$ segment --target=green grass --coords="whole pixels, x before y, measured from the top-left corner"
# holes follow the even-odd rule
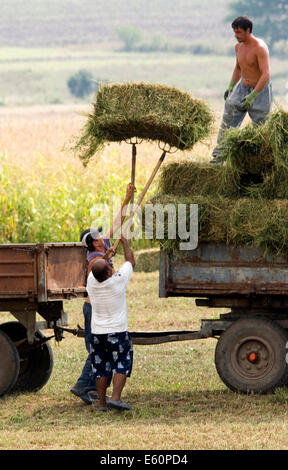
[[[125,414],[115,412],[100,414],[95,407],[88,407],[70,393],[70,388],[76,381],[86,358],[83,340],[66,333],[65,338],[59,345],[51,341],[55,364],[51,378],[45,387],[36,393],[11,394],[1,398],[0,417],[0,449],[123,449],[288,449],[288,394],[286,389],[278,389],[274,395],[253,396],[239,395],[228,390],[217,375],[214,363],[215,340],[211,339],[150,346],[135,345],[135,357],[133,371],[122,398],[133,405],[133,411]],[[35,233],[27,223],[26,210],[34,206],[35,230],[38,226],[42,211],[47,210],[48,219],[44,235],[47,241],[60,241],[61,228],[55,223],[67,216],[67,229],[73,229],[73,240],[80,231],[79,224],[70,226],[74,213],[87,214],[88,202],[98,197],[107,200],[111,194],[124,194],[125,186],[130,177],[131,148],[127,145],[113,146],[106,149],[98,163],[93,161],[85,171],[77,161],[70,159],[61,152],[63,146],[79,128],[78,117],[75,124],[75,110],[58,115],[54,110],[44,108],[39,111],[2,109],[0,114],[2,128],[1,149],[6,151],[1,157],[0,178],[5,201],[0,201],[0,218],[13,236],[21,236],[21,229],[13,230],[14,217],[4,217],[3,208],[14,210],[21,196],[24,202],[21,206],[25,230],[32,230],[26,241],[36,242]],[[199,329],[201,318],[218,318],[221,311],[196,308],[193,300],[185,298],[158,299],[158,273],[134,273],[128,290],[128,307],[131,331],[160,331],[180,329]],[[158,147],[140,144],[137,155],[136,180],[139,192],[147,180],[160,154]],[[75,300],[64,304],[73,329],[79,323],[83,325],[82,301]],[[195,158],[209,158],[209,148],[203,147]],[[79,196],[88,182],[89,201]],[[1,321],[15,320],[13,316],[1,312]],[[69,206],[70,195],[76,198],[77,205]],[[91,220],[80,217],[81,225]],[[166,156],[167,161],[174,160],[177,156]],[[101,180],[101,192],[97,190]]]
[[[40,0],[29,0],[29,2],[19,2],[19,0],[11,0],[2,2],[0,8],[0,43],[10,46],[21,45],[33,47],[41,46],[70,45],[87,43],[93,45],[105,42],[111,43],[117,41],[116,27],[131,25],[141,29],[145,37],[159,34],[172,39],[194,39],[207,40],[207,35],[211,42],[217,37],[219,41],[229,34],[231,29],[229,24],[223,24],[223,20],[227,14],[227,7],[230,0],[195,0],[187,2],[187,0],[178,0],[177,6],[173,0],[160,0],[156,2],[121,0],[121,9],[118,0],[112,0],[108,3],[103,0],[98,0],[97,4],[88,0],[82,0],[80,4],[78,0],[51,0],[47,2]],[[213,5],[213,17],[207,13]]]
[[[88,407],[68,391],[78,377],[86,357],[83,340],[66,333],[63,341],[57,345],[51,340],[55,363],[52,375],[46,386],[37,393],[12,394],[1,397],[0,420],[0,449],[91,449],[114,450],[145,449],[208,449],[258,450],[267,449],[287,449],[288,427],[288,392],[284,389],[278,389],[274,395],[240,395],[229,391],[217,375],[214,362],[215,339],[180,342],[148,346],[135,345],[133,372],[123,392],[123,399],[133,405],[133,410],[127,413],[111,412],[104,415],[97,411],[97,406]],[[158,299],[158,272],[146,274],[134,273],[130,282],[127,295],[130,326],[131,331],[148,331],[176,329],[199,329],[201,318],[216,318],[222,311],[196,308],[193,299],[178,298]],[[65,311],[69,312],[70,326],[75,328],[77,323],[83,324],[80,299],[65,303]],[[118,256],[117,265],[123,260]],[[2,315],[4,321],[10,317]]]
[[[0,48],[0,102],[5,105],[21,105],[78,102],[70,93],[67,84],[68,78],[80,69],[86,69],[92,73],[96,81],[108,81],[108,83],[122,83],[126,81],[143,81],[153,83],[160,83],[179,88],[211,103],[223,104],[223,92],[231,77],[235,61],[234,57],[226,56],[156,53],[122,53],[106,49],[89,48],[84,46],[81,48],[74,47],[64,48]],[[271,65],[274,96],[279,101],[283,101],[286,93],[286,78],[288,71],[288,61],[272,58]],[[92,102],[93,96],[84,98],[86,103]],[[233,37],[230,42],[233,46]]]
[[[70,93],[67,84],[68,78],[80,69],[86,69],[92,73],[96,81],[107,81],[111,83],[122,83],[126,81],[142,81],[165,84],[189,91],[199,98],[218,99],[224,85],[219,79],[219,83],[208,81],[209,70],[221,67],[221,74],[226,68],[228,78],[233,65],[233,59],[226,57],[193,56],[186,54],[145,53],[120,53],[112,51],[84,49],[58,49],[10,49],[4,48],[0,68],[1,77],[0,82],[0,100],[7,105],[48,104],[57,100],[62,103],[78,102]],[[85,101],[90,102],[93,97],[86,97]]]
[[[92,72],[96,81],[107,80],[111,83],[130,81],[144,81],[175,86],[200,98],[223,105],[223,93],[229,83],[236,59],[231,55],[235,42],[229,20],[225,20],[229,10],[230,0],[178,0],[177,5],[171,0],[158,0],[152,5],[143,0],[136,1],[122,0],[120,10],[117,0],[111,0],[108,4],[102,0],[98,0],[97,7],[89,0],[83,0],[80,6],[78,0],[67,0],[46,2],[37,0],[22,3],[17,0],[9,0],[0,5],[0,106],[45,104],[77,102],[69,93],[66,80],[80,69],[84,68]],[[179,53],[126,53],[120,52],[122,45],[116,31],[119,25],[136,27],[142,32],[142,43],[148,42],[165,43],[182,46],[199,45],[215,52],[215,55],[195,55]],[[271,57],[271,68],[275,98],[283,101],[285,97],[288,66],[284,51],[283,60]],[[86,102],[90,102],[92,97],[87,97]]]

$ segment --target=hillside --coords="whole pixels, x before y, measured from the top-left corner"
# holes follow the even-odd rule
[[[235,39],[229,22],[224,20],[228,13],[230,0],[109,0],[24,0],[0,0],[0,106],[43,104],[63,104],[80,101],[71,96],[66,80],[83,68],[93,75],[93,82],[103,82],[145,81],[155,83],[162,83],[183,89],[204,100],[223,105],[223,90],[230,78],[235,61],[234,52]],[[278,102],[286,98],[286,87],[288,63],[285,55],[271,58],[271,67],[274,95]],[[139,48],[131,52],[123,51],[124,43],[116,32],[120,26],[126,28],[130,26],[136,27],[142,34]],[[143,49],[143,45],[155,45],[152,49]],[[168,51],[160,48],[162,43],[168,46]],[[93,96],[86,96],[84,101],[90,102]]]
[[[130,25],[138,27],[148,36],[152,34],[160,34],[165,37],[193,41],[197,40],[214,42],[216,38],[223,40],[231,35],[230,25],[223,23],[230,0],[157,0],[112,0],[108,2],[103,0],[26,0],[1,0],[0,9],[0,43],[2,47],[9,46],[41,47],[54,46],[66,46],[80,44],[94,44],[112,42],[118,39],[114,29],[120,26],[126,26]]]

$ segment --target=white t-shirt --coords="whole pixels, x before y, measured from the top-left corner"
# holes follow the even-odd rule
[[[102,334],[123,332],[128,330],[128,315],[126,301],[126,291],[133,269],[131,263],[127,261],[122,265],[120,269],[109,278],[102,282],[97,281],[91,271],[88,277],[86,289],[92,306],[91,332],[94,334]]]

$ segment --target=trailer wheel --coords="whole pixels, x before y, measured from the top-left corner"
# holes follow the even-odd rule
[[[12,389],[16,382],[18,377],[20,366],[20,359],[18,354],[17,349],[14,344],[9,337],[2,331],[0,331],[0,397]]]
[[[215,354],[215,363],[218,374],[224,383],[233,391],[247,393],[265,393],[269,391],[273,391],[276,387],[280,387],[288,382],[288,365],[286,361],[286,350],[288,338],[288,333],[276,323],[264,318],[253,318],[249,319],[241,319],[236,321],[221,335],[216,347]]]
[[[13,391],[36,391],[42,388],[48,381],[51,375],[53,367],[53,352],[49,343],[47,342],[37,347],[37,339],[42,339],[46,337],[39,331],[35,332],[36,341],[31,345],[25,340],[27,337],[27,329],[19,322],[8,322],[0,325],[0,329],[9,337],[12,342],[16,344],[20,358],[20,368],[17,380],[13,388]]]

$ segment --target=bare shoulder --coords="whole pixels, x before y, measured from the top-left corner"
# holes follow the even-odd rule
[[[237,43],[235,46],[235,55],[238,63],[238,59],[239,53],[241,49],[241,44]]]
[[[256,46],[257,52],[258,53],[262,55],[269,55],[269,50],[267,45],[264,40],[263,40],[259,38],[255,38],[256,42]]]

